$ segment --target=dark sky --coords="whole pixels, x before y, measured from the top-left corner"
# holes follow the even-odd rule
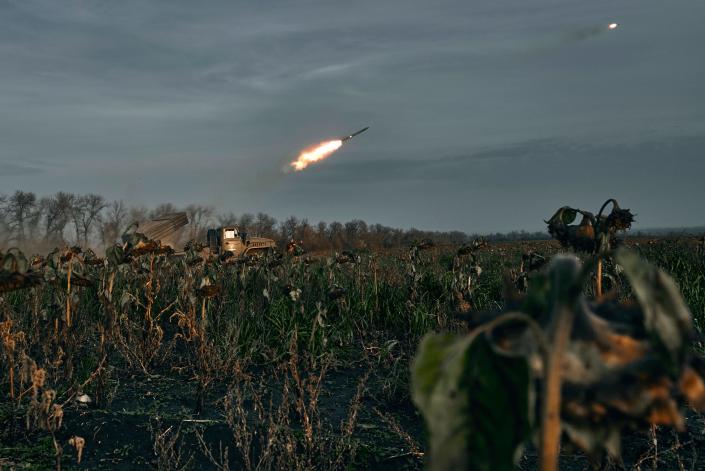
[[[281,219],[292,214],[315,221],[360,218],[393,226],[476,232],[540,228],[557,207],[567,204],[594,211],[609,196],[636,212],[640,227],[705,224],[705,0],[487,0],[429,1],[409,0],[196,2],[111,0],[54,1],[0,0],[0,193],[23,189],[47,195],[56,191],[95,192],[133,204],[200,203],[237,213],[265,211]],[[281,167],[310,145],[370,125],[371,129],[344,146],[328,160],[297,174],[282,174]],[[606,26],[614,20],[621,26],[610,32]]]

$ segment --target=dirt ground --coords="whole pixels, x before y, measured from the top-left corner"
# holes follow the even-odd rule
[[[158,469],[158,463],[155,436],[162,435],[174,440],[173,447],[181,456],[182,463],[189,463],[186,469],[217,469],[205,455],[196,435],[197,430],[212,448],[217,449],[220,445],[232,448],[234,438],[223,416],[221,404],[227,389],[225,385],[212,385],[206,398],[206,407],[199,413],[195,413],[196,382],[175,374],[119,378],[115,383],[115,395],[108,407],[99,408],[74,401],[65,407],[65,419],[60,437],[64,444],[73,434],[85,438],[86,442],[81,464],[77,464],[74,450],[65,446],[61,469],[107,469],[133,470]],[[363,396],[353,437],[358,444],[354,469],[421,469],[423,459],[416,449],[423,439],[422,420],[411,403],[397,404],[391,408],[375,398],[374,384],[371,380],[368,392]],[[50,439],[41,439],[25,433],[23,420],[12,424],[6,421],[0,436],[0,469],[53,469],[54,450]],[[331,371],[325,377],[319,408],[322,420],[334,430],[348,418],[348,407],[356,391],[362,370]],[[377,411],[394,420],[393,424],[381,417]],[[4,421],[10,411],[4,410]],[[233,469],[240,469],[235,461]]]
[[[77,464],[74,450],[64,447],[63,469],[107,469],[133,470],[158,469],[158,463],[155,437],[161,435],[173,440],[173,447],[188,469],[217,470],[205,455],[195,432],[200,432],[210,447],[227,446],[232,447],[234,438],[223,417],[220,402],[227,389],[224,385],[215,385],[210,390],[202,413],[195,414],[196,383],[187,378],[172,374],[121,378],[114,384],[116,393],[109,407],[98,408],[76,402],[66,406],[63,439],[64,443],[73,435],[83,436],[87,442],[81,464]],[[422,419],[411,403],[389,404],[376,398],[375,384],[372,380],[362,402],[353,436],[358,445],[353,469],[420,469],[424,466],[422,453],[424,438]],[[608,460],[592,461],[581,454],[563,450],[560,470],[617,469],[662,469],[695,470],[705,469],[705,418],[691,414],[687,419],[687,431],[678,434],[668,429],[655,429],[655,435],[649,427],[628,432],[623,439],[623,462],[619,463]],[[19,422],[3,428],[0,450],[0,469],[54,469],[52,440],[39,440],[23,431],[23,423]],[[347,419],[347,406],[354,396],[362,370],[329,371],[325,379],[319,407],[321,416],[333,428]],[[534,447],[528,446],[519,464],[521,470],[537,470],[537,455]],[[396,421],[392,424],[379,413]]]

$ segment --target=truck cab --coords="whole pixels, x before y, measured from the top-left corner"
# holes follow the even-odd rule
[[[246,232],[242,232],[235,226],[226,226],[213,229],[209,229],[207,233],[207,244],[212,254],[219,255],[224,255],[230,253],[237,257],[253,255],[261,255],[268,251],[274,250],[276,246],[274,240],[266,238],[249,236]]]

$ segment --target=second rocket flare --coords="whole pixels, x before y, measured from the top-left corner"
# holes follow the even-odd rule
[[[341,142],[345,142],[369,129],[369,126],[367,126],[356,132],[352,134],[341,138],[340,140]]]

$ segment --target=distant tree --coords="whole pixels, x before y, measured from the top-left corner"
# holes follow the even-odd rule
[[[459,231],[452,231],[448,233],[448,243],[455,245],[461,245],[467,243],[470,239],[467,234]]]
[[[7,222],[10,237],[8,238],[20,245],[25,244],[28,240],[28,235],[34,236],[41,217],[41,213],[36,196],[33,192],[25,192],[17,190],[13,195],[9,197],[6,204]]]
[[[405,243],[404,231],[400,229],[388,228],[386,237],[385,238],[385,248],[390,248],[399,246]]]
[[[254,233],[260,236],[265,237],[275,237],[276,235],[275,230],[277,222],[275,218],[261,212],[259,212],[256,216],[254,227]]]
[[[320,221],[316,226],[316,231],[318,236],[321,237],[326,237],[327,232],[328,228],[328,224],[324,221]]]
[[[186,211],[190,224],[181,236],[203,240],[206,228],[217,223],[222,226],[234,225],[251,234],[275,239],[282,246],[291,239],[304,241],[307,250],[333,250],[370,248],[375,249],[385,249],[408,246],[429,238],[437,244],[460,245],[479,236],[457,231],[426,231],[413,228],[406,230],[375,224],[369,225],[361,219],[354,219],[344,223],[335,221],[329,224],[322,221],[313,226],[306,220],[292,216],[278,224],[276,219],[262,212],[255,214],[245,213],[238,216],[233,213],[217,214],[211,206],[190,205],[183,210],[171,203],[163,203],[152,209],[143,206],[127,207],[121,200],[109,203],[101,196],[94,194],[83,195],[61,192],[40,199],[32,192],[18,191],[11,195],[0,195],[0,246],[5,247],[11,244],[20,246],[45,247],[50,243],[66,243],[66,228],[73,225],[75,243],[88,245],[92,242],[102,242],[107,245],[113,244],[131,223],[160,217],[172,213]],[[547,233],[521,230],[507,233],[494,233],[483,236],[490,241],[545,240],[549,238]]]
[[[218,214],[216,218],[217,222],[218,222],[219,226],[226,226],[237,225],[239,219],[233,212],[229,212],[225,214]]]
[[[303,219],[299,220],[299,222],[295,229],[294,239],[301,241],[308,241],[313,236],[313,230],[306,217]]]
[[[328,225],[325,221],[320,221],[316,226],[316,249],[321,250],[325,249],[330,250],[331,246],[330,242],[327,236],[328,229]]]
[[[299,220],[294,216],[291,216],[282,222],[280,228],[281,238],[285,241],[293,240],[296,239],[296,231],[299,224]]]
[[[345,247],[344,227],[342,223],[335,221],[328,225],[328,239],[330,243],[332,249],[339,250]]]
[[[208,227],[213,222],[214,210],[212,206],[190,205],[185,208],[189,222],[189,231],[188,235],[189,239],[201,240],[205,240],[205,234]]]
[[[240,230],[245,231],[250,231],[254,225],[255,220],[255,216],[249,213],[246,213],[241,215],[239,219],[237,224]]]
[[[83,235],[85,244],[87,245],[89,238],[94,227],[98,226],[102,223],[103,211],[108,207],[108,203],[103,196],[96,194],[89,194],[84,197],[86,208],[86,216],[83,222]]]
[[[362,248],[367,246],[368,228],[367,224],[364,221],[357,219],[344,223],[344,229],[346,244],[346,246],[353,248]]]
[[[106,246],[115,244],[126,228],[128,217],[128,211],[122,200],[118,201],[113,201],[107,208],[101,226],[101,237],[103,242]]]
[[[7,208],[9,197],[3,194],[0,194],[0,248],[6,245],[10,236],[10,228],[8,220],[8,208]]]
[[[181,210],[171,203],[162,203],[155,208],[149,212],[149,218],[151,219],[158,218],[165,215],[174,213],[181,212]]]
[[[66,227],[72,219],[72,213],[76,195],[64,192],[57,192],[54,196],[41,198],[40,203],[44,217],[44,241],[48,242],[61,244],[65,243],[64,232]]]
[[[101,212],[106,208],[107,204],[103,196],[95,194],[90,194],[77,197],[73,199],[72,214],[76,235],[76,239],[77,243],[87,247],[88,246],[92,230],[95,226],[101,222]]]
[[[303,242],[304,246],[307,250],[321,250],[326,244],[321,242],[317,236],[317,233],[314,227],[310,224],[306,218],[300,220],[300,222],[296,229],[295,240]]]
[[[58,192],[53,196],[41,198],[39,205],[43,208],[44,218],[44,240],[54,240],[63,241],[63,236],[64,230],[70,221],[72,208],[76,197],[74,194],[63,192]]]
[[[150,218],[150,213],[149,209],[143,206],[133,206],[129,208],[127,218],[128,224],[132,224],[132,223],[146,220]]]

